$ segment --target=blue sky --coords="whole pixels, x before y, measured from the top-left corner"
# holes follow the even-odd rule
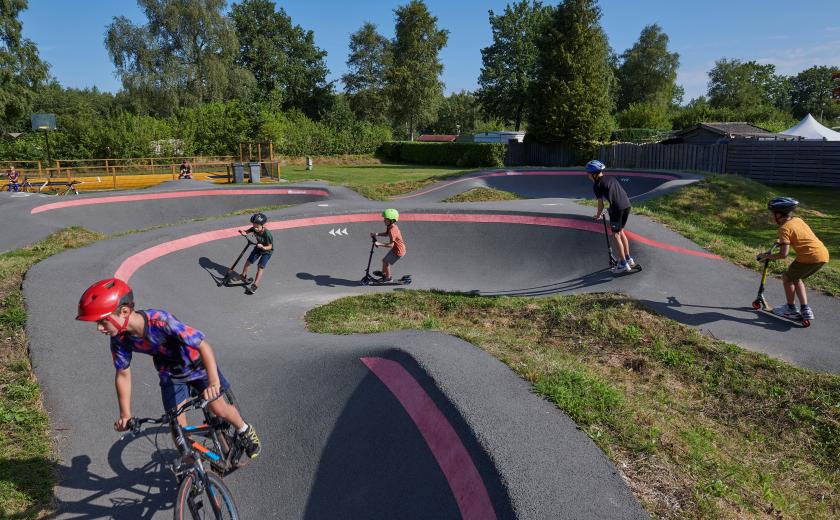
[[[614,49],[620,53],[632,45],[645,25],[658,22],[670,37],[670,49],[679,53],[682,60],[677,81],[686,88],[686,100],[705,93],[708,71],[717,59],[729,57],[775,64],[779,73],[794,74],[813,65],[840,65],[840,0],[708,0],[690,4],[683,0],[601,0],[602,24]],[[96,86],[102,90],[117,91],[120,85],[103,44],[106,27],[115,16],[125,15],[137,23],[146,22],[134,0],[29,0],[29,9],[21,14],[25,36],[37,43],[42,58],[51,64],[51,72],[63,85],[82,88]],[[407,1],[343,0],[294,0],[278,2],[298,25],[314,31],[317,46],[328,52],[327,61],[331,79],[338,79],[346,69],[349,36],[366,21],[374,22],[382,34],[393,37],[393,9]],[[432,14],[438,17],[438,25],[450,31],[448,46],[441,52],[446,92],[475,89],[481,65],[480,49],[490,44],[491,36],[487,13],[490,8],[499,14],[508,0],[425,0]]]

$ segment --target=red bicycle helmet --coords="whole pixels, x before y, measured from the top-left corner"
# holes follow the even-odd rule
[[[78,313],[76,319],[82,321],[98,321],[106,317],[116,326],[120,333],[124,332],[128,319],[121,325],[109,316],[122,305],[134,306],[133,292],[130,286],[123,281],[116,278],[110,278],[94,283],[84,292],[78,304]]]

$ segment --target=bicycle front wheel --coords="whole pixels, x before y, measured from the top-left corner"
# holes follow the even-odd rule
[[[239,515],[232,494],[222,479],[217,475],[211,472],[206,473],[206,485],[202,485],[199,477],[195,472],[191,472],[184,478],[179,487],[174,513],[174,520],[201,520],[205,519],[222,520],[239,520]]]

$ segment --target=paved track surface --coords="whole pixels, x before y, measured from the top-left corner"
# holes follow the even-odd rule
[[[32,356],[62,453],[62,481],[56,491],[62,518],[170,518],[175,482],[163,463],[173,456],[165,433],[123,440],[108,429],[116,413],[107,343],[90,325],[73,321],[77,298],[91,281],[119,272],[127,273],[140,307],[163,307],[207,334],[248,418],[256,424],[265,445],[260,460],[227,479],[245,518],[642,518],[646,516],[610,462],[567,416],[531,393],[530,387],[505,366],[469,344],[442,334],[408,331],[372,335],[332,336],[307,333],[301,318],[308,309],[341,296],[400,288],[359,286],[369,248],[368,232],[384,229],[378,214],[385,206],[330,187],[333,197],[269,213],[277,247],[259,293],[247,297],[241,287],[218,287],[216,282],[242,246],[234,231],[245,226],[245,217],[198,221],[119,237],[53,257],[33,267],[24,283]],[[487,204],[440,204],[412,197],[397,202],[409,253],[396,267],[396,275],[413,274],[413,287],[536,296],[574,292],[625,291],[656,310],[715,335],[809,367],[840,372],[834,341],[837,324],[817,320],[810,329],[799,329],[749,310],[757,285],[757,275],[712,257],[689,241],[644,218],[632,217],[634,257],[646,267],[642,273],[616,278],[607,272],[604,238],[589,209],[562,197]],[[157,379],[147,355],[134,357],[134,414],[152,416],[161,412]],[[813,307],[824,316],[839,315],[837,300],[814,295]],[[769,298],[779,300],[779,283],[771,283]],[[640,195],[658,187],[646,185],[637,190]],[[107,204],[87,206],[92,215]],[[128,214],[122,225],[136,228]],[[172,252],[157,257],[158,247]]]

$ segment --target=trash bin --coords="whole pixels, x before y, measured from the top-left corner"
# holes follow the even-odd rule
[[[244,164],[235,162],[231,164],[233,171],[233,179],[234,183],[244,183]]]
[[[250,176],[250,183],[261,183],[260,178],[261,164],[258,162],[249,162]]]

